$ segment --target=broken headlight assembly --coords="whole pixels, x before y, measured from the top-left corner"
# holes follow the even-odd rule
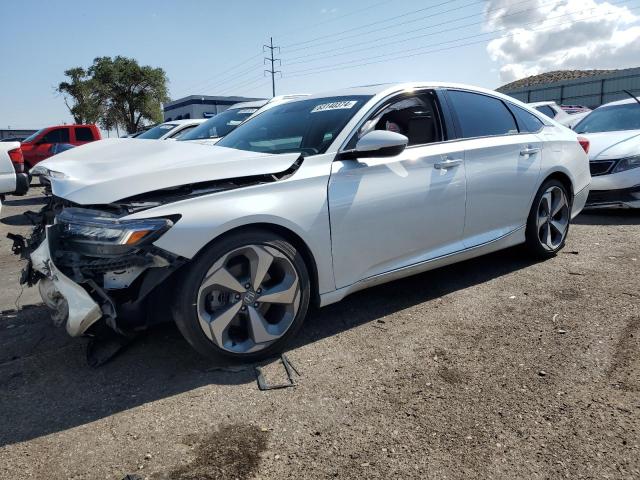
[[[56,218],[58,238],[67,245],[80,253],[91,256],[104,256],[119,255],[130,252],[137,248],[151,243],[173,226],[177,218],[155,218],[131,220],[121,219],[116,215],[106,212],[77,208],[66,208]]]

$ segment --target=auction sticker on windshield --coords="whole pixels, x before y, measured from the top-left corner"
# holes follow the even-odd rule
[[[357,101],[352,100],[350,101],[342,101],[334,102],[323,104],[318,105],[311,110],[311,113],[315,113],[333,110],[346,109],[350,109],[357,104]]]
[[[243,109],[236,112],[239,114],[250,114],[254,113],[259,109]]]

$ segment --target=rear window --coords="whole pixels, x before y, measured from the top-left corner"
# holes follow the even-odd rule
[[[76,140],[79,141],[92,141],[95,139],[93,133],[92,129],[88,127],[76,127],[75,130],[76,136]]]
[[[67,143],[70,141],[69,128],[58,128],[48,132],[43,138],[42,141],[44,143]]]
[[[463,138],[469,138],[515,134],[519,133],[514,117],[501,100],[486,95],[455,90],[451,90],[447,93],[455,111],[462,131]]]
[[[554,110],[549,106],[548,105],[545,105],[541,106],[535,107],[535,109],[552,119],[554,118],[556,114]]]

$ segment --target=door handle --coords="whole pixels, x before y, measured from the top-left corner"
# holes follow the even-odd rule
[[[520,156],[526,156],[535,154],[540,152],[540,148],[535,148],[529,145],[529,146],[524,147],[520,152]]]
[[[443,161],[435,163],[434,166],[435,169],[447,169],[453,167],[459,166],[463,163],[463,159],[459,159],[445,158]]]

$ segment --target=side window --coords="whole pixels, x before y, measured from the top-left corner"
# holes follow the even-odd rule
[[[59,128],[49,131],[43,138],[43,143],[67,143],[70,141],[69,132],[69,128]]]
[[[542,113],[548,117],[552,119],[555,117],[555,113],[553,109],[549,106],[547,105],[543,105],[541,106],[535,107],[538,111]]]
[[[194,125],[186,127],[185,128],[176,133],[169,137],[169,138],[178,139],[189,132],[194,129],[197,125]]]
[[[519,125],[520,132],[533,133],[539,132],[543,127],[544,123],[534,115],[518,106],[509,103],[509,107],[516,117]]]
[[[408,146],[425,144],[442,141],[444,136],[436,101],[433,93],[428,92],[409,96],[404,96],[395,100],[373,113],[347,145],[347,149],[353,149],[359,138],[373,130],[384,130],[393,131],[405,135],[408,139]]]
[[[77,127],[75,128],[76,140],[79,141],[93,141],[94,139],[93,133],[90,127]]]
[[[518,130],[514,116],[500,99],[481,94],[455,90],[448,90],[448,97],[458,118],[463,138],[483,137],[490,136],[517,134]]]

